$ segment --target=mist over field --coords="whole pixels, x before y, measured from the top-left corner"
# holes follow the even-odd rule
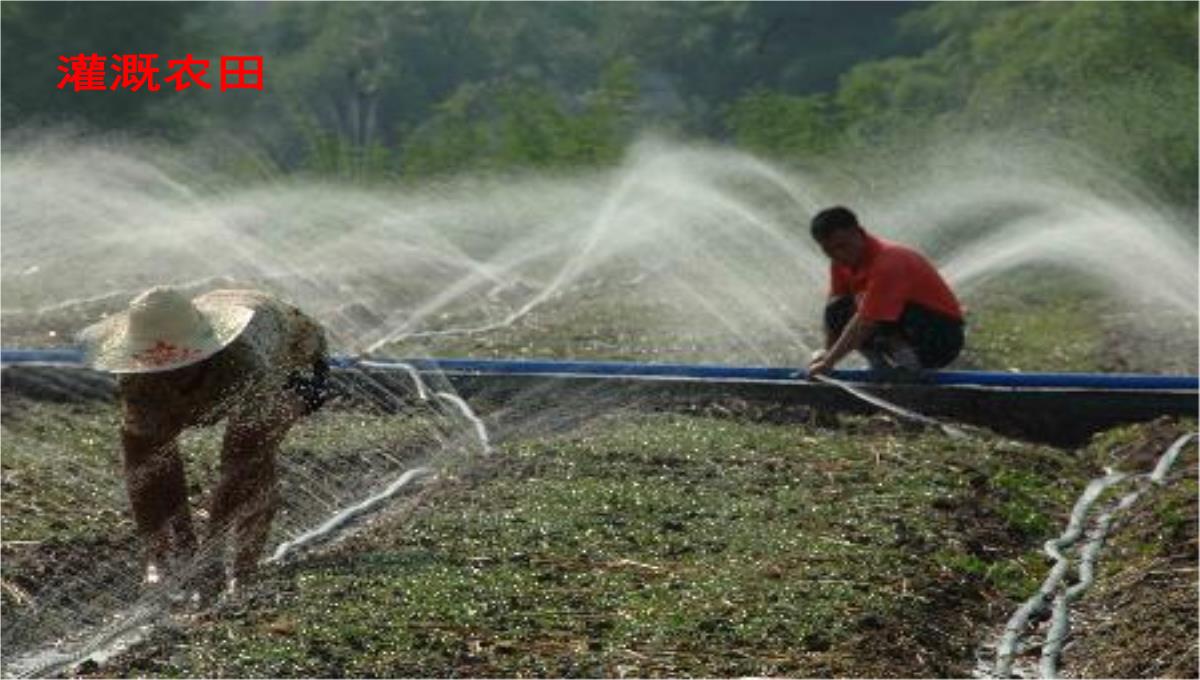
[[[190,286],[239,280],[310,300],[315,313],[347,330],[340,343],[348,352],[378,351],[399,338],[456,328],[476,330],[506,326],[585,280],[622,281],[600,269],[626,267],[643,297],[662,297],[705,328],[716,322],[739,348],[719,347],[710,360],[796,362],[822,296],[822,257],[805,235],[809,216],[829,204],[850,204],[877,233],[927,249],[968,297],[1049,266],[1102,299],[1120,298],[1116,312],[1195,317],[1196,128],[1195,7],[1184,3],[813,3],[266,3],[143,3],[136,14],[120,3],[10,3],[4,9],[5,272],[5,312],[27,313],[85,300],[116,303],[155,281]],[[155,54],[159,89],[78,91],[65,63],[87,55]],[[262,56],[262,89],[176,89],[170,80],[184,57],[209,60],[208,83],[224,82],[228,55]],[[77,323],[107,311],[79,308]]]

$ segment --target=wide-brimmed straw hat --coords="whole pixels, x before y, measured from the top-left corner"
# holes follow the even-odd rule
[[[85,329],[79,334],[91,365],[95,369],[115,373],[148,373],[174,370],[206,359],[230,344],[244,331],[254,314],[251,308],[219,302],[195,303],[172,288],[159,286],[142,293],[131,301],[129,309]]]

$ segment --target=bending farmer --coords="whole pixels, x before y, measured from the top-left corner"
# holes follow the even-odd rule
[[[232,547],[232,564],[226,566],[227,587],[235,587],[238,578],[253,570],[263,549],[278,502],[275,454],[289,428],[301,417],[316,410],[326,398],[328,367],[323,329],[297,309],[260,292],[248,290],[218,290],[189,300],[170,288],[156,287],[134,298],[129,309],[85,330],[81,335],[94,368],[117,374],[126,485],[136,526],[147,547],[146,581],[157,582],[171,561],[190,557],[197,548],[188,504],[184,468],[176,439],[185,428],[212,425],[227,417],[220,461],[220,481],[212,496],[208,534],[223,561]]]
[[[872,369],[885,377],[916,377],[924,369],[942,368],[958,356],[964,341],[962,310],[952,291],[931,263],[914,249],[870,235],[859,223],[853,212],[843,207],[834,207],[819,212],[811,221],[811,234],[831,261],[830,297],[825,312],[826,349],[814,358],[808,368],[810,374],[817,375],[829,371],[850,352],[858,350],[866,357]]]

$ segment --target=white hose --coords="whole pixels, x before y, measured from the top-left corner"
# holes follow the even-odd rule
[[[1082,535],[1088,510],[1098,497],[1109,488],[1131,477],[1121,473],[1111,473],[1090,483],[1074,507],[1067,529],[1059,538],[1046,542],[1044,551],[1057,562],[1036,594],[1024,603],[1009,620],[997,649],[995,675],[1003,679],[1011,676],[1013,659],[1032,615],[1042,610],[1054,596],[1051,622],[1044,639],[1039,667],[1040,676],[1055,679],[1062,649],[1070,630],[1070,603],[1077,599],[1093,584],[1095,577],[1095,563],[1117,515],[1134,504],[1151,485],[1162,485],[1169,470],[1185,446],[1198,433],[1189,433],[1178,438],[1160,457],[1153,472],[1132,477],[1139,484],[1138,488],[1124,495],[1097,518],[1091,536],[1080,552],[1079,579],[1076,584],[1060,592],[1061,583],[1069,568],[1069,559],[1061,552],[1077,542]]]

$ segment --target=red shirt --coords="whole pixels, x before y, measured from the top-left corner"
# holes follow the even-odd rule
[[[858,297],[858,310],[864,319],[879,322],[896,321],[907,303],[915,303],[958,320],[963,318],[962,310],[952,291],[933,265],[920,253],[906,246],[875,237],[864,230],[866,245],[862,260],[857,267],[848,267],[834,262],[831,267],[831,295],[838,296],[853,294]]]

